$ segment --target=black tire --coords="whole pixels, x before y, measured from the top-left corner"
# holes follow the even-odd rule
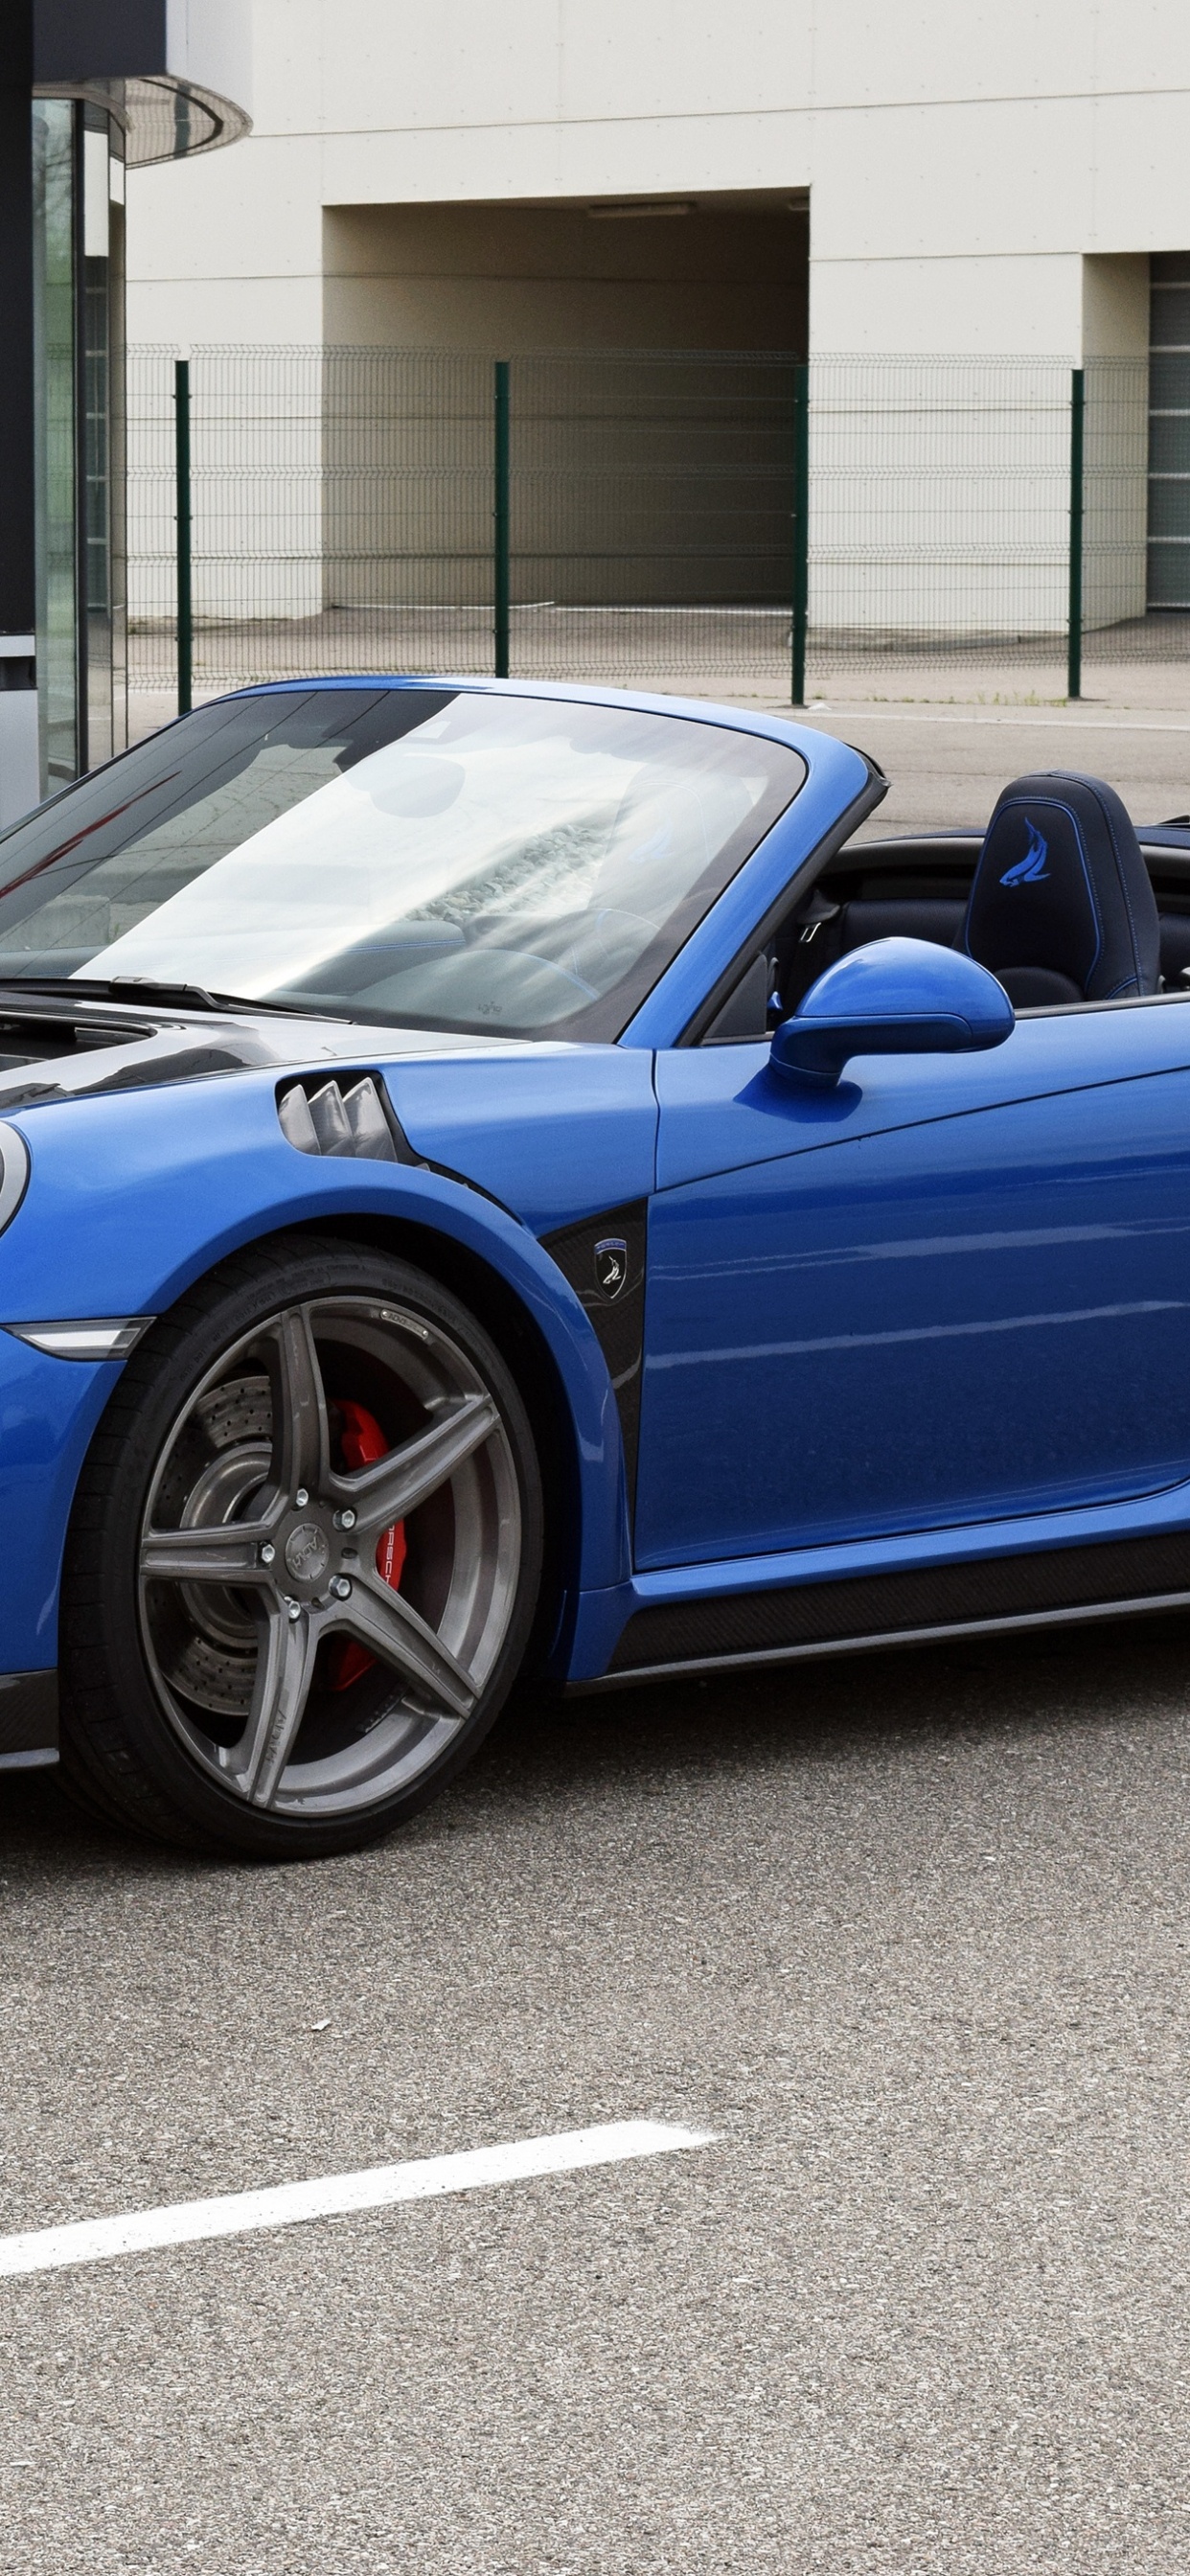
[[[153,1327],[128,1364],[98,1428],[77,1491],[64,1568],[60,1670],[62,1783],[86,1808],[158,1839],[272,1859],[316,1857],[359,1847],[420,1809],[461,1769],[491,1727],[525,1657],[537,1607],[544,1544],[541,1479],[527,1412],[506,1362],[472,1314],[433,1278],[382,1252],[311,1237],[281,1237],[225,1262]]]

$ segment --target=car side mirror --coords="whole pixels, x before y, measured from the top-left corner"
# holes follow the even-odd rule
[[[820,1088],[833,1087],[850,1057],[865,1055],[985,1050],[1005,1042],[1015,1026],[1014,1010],[1003,988],[989,972],[964,954],[926,942],[898,937],[872,942],[838,959],[804,995],[795,1013],[773,1032],[770,1062],[785,1078]]]

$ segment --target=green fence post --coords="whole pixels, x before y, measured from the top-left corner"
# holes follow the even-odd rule
[[[794,396],[792,642],[791,698],[794,706],[805,706],[806,645],[808,612],[808,522],[809,472],[808,365],[803,363],[794,370]]]
[[[1083,599],[1084,435],[1085,381],[1083,368],[1072,370],[1071,392],[1068,644],[1068,699],[1077,700],[1081,695],[1081,668]]]
[[[191,565],[191,458],[189,361],[175,361],[176,553],[177,669],[179,716],[192,710],[193,627]]]
[[[509,677],[510,534],[509,361],[495,361],[494,449],[494,672],[497,679]]]

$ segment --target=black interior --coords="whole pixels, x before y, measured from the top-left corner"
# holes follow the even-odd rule
[[[817,978],[841,956],[871,941],[890,936],[908,936],[958,946],[983,834],[952,835],[851,844],[826,868],[809,901],[799,905],[775,936],[773,993],[781,998],[774,1019],[788,1015]]]
[[[849,843],[824,869],[811,891],[804,890],[768,943],[766,974],[759,976],[753,965],[703,1037],[713,1043],[761,1036],[794,1010],[805,992],[836,959],[876,939],[901,935],[959,947],[985,832],[975,829]],[[1190,995],[1182,973],[1190,968],[1190,830],[1164,825],[1138,831],[1140,848],[1157,906],[1159,939],[1156,991]],[[1017,1011],[1077,1002],[1080,993],[1072,980],[1069,992],[1013,996]],[[757,1005],[764,984],[769,994],[763,1026]]]
[[[1015,1007],[1142,998],[1157,993],[1160,977],[1160,927],[1157,903],[1135,830],[1120,797],[1106,782],[1082,774],[1055,771],[1018,777],[1001,792],[983,840],[961,936],[962,949],[996,976]]]

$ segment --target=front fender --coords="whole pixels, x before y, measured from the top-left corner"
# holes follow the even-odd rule
[[[495,1271],[535,1323],[556,1368],[573,1432],[578,1484],[577,1581],[583,1591],[624,1581],[629,1563],[625,1470],[618,1412],[603,1354],[579,1299],[535,1237],[508,1212],[466,1185],[416,1166],[305,1156],[288,1144],[277,1123],[274,1071],[226,1080],[56,1103],[13,1117],[29,1147],[32,1169],[24,1203],[0,1242],[0,1324],[163,1312],[226,1256],[284,1228],[359,1217],[417,1224],[450,1239]],[[23,1570],[3,1619],[0,1670],[41,1669],[55,1661],[57,1602],[66,1529],[79,1471],[119,1367],[48,1359],[0,1332],[0,1562]]]

